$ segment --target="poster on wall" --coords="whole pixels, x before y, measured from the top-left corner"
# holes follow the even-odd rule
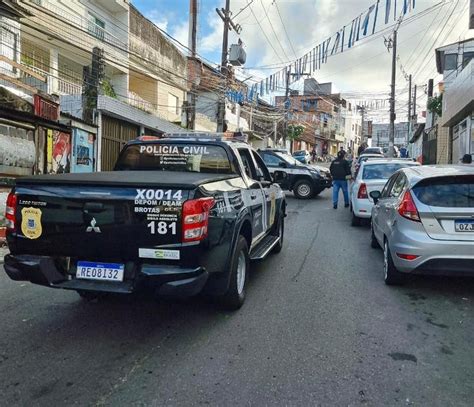
[[[74,131],[73,145],[72,164],[72,172],[77,172],[81,173],[86,172],[92,172],[94,169],[94,148],[95,138],[94,134],[89,133],[81,129],[76,128],[72,131]]]
[[[47,172],[51,174],[70,173],[71,153],[71,134],[48,129],[47,142]]]

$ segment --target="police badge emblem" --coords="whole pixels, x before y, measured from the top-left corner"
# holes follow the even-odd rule
[[[41,220],[42,213],[41,209],[30,207],[26,208],[23,208],[21,212],[22,215],[21,230],[25,237],[32,239],[36,239],[40,237],[42,233],[42,229]]]

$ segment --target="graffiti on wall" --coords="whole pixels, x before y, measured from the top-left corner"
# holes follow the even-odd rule
[[[48,128],[47,135],[47,172],[51,174],[70,173],[71,153],[71,134],[49,129]]]

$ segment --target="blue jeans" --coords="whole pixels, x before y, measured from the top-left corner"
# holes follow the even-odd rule
[[[338,203],[339,191],[342,188],[344,199],[345,206],[349,204],[348,190],[348,185],[347,180],[334,180],[333,183],[333,205],[336,207]]]

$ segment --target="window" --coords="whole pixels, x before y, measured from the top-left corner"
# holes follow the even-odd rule
[[[258,181],[258,177],[256,169],[251,155],[249,150],[244,148],[242,148],[237,150],[242,161],[242,162],[245,174],[250,178]]]
[[[105,32],[105,22],[89,12],[88,15],[88,32],[95,37],[101,40],[104,40]]]
[[[457,69],[457,54],[445,54],[444,61],[444,69],[445,71],[449,70],[453,70]]]
[[[474,58],[474,52],[465,52],[463,55],[463,62],[462,67],[464,68],[470,61],[470,60]]]
[[[389,196],[389,192],[391,189],[398,175],[394,175],[389,179],[382,190],[381,194],[381,198],[386,198]]]
[[[395,172],[402,168],[417,165],[414,163],[389,163],[385,164],[373,164],[365,165],[364,168],[362,177],[364,180],[387,179],[391,177]]]
[[[170,93],[168,93],[168,111],[176,115],[180,115],[180,111],[179,98],[176,96]]]
[[[474,208],[474,176],[454,176],[452,177],[443,177],[425,180],[417,184],[413,189],[415,196],[423,203],[430,206],[458,208]]]
[[[406,180],[404,175],[399,173],[394,183],[390,192],[389,191],[389,196],[392,198],[398,198],[401,194],[405,186],[405,182]]]
[[[198,144],[168,143],[151,143],[149,144],[132,145],[126,148],[119,158],[116,166],[116,170],[126,171],[126,170],[196,172],[208,173],[229,174],[234,173],[226,152],[224,148],[216,146]]]
[[[261,176],[261,180],[268,181],[272,182],[270,181],[272,180],[269,172],[265,165],[265,164],[261,157],[254,151],[252,151],[252,154],[257,166],[257,172],[259,172]]]
[[[261,153],[261,155],[266,165],[270,167],[278,167],[283,160],[282,160],[278,157],[272,154],[265,153]]]

